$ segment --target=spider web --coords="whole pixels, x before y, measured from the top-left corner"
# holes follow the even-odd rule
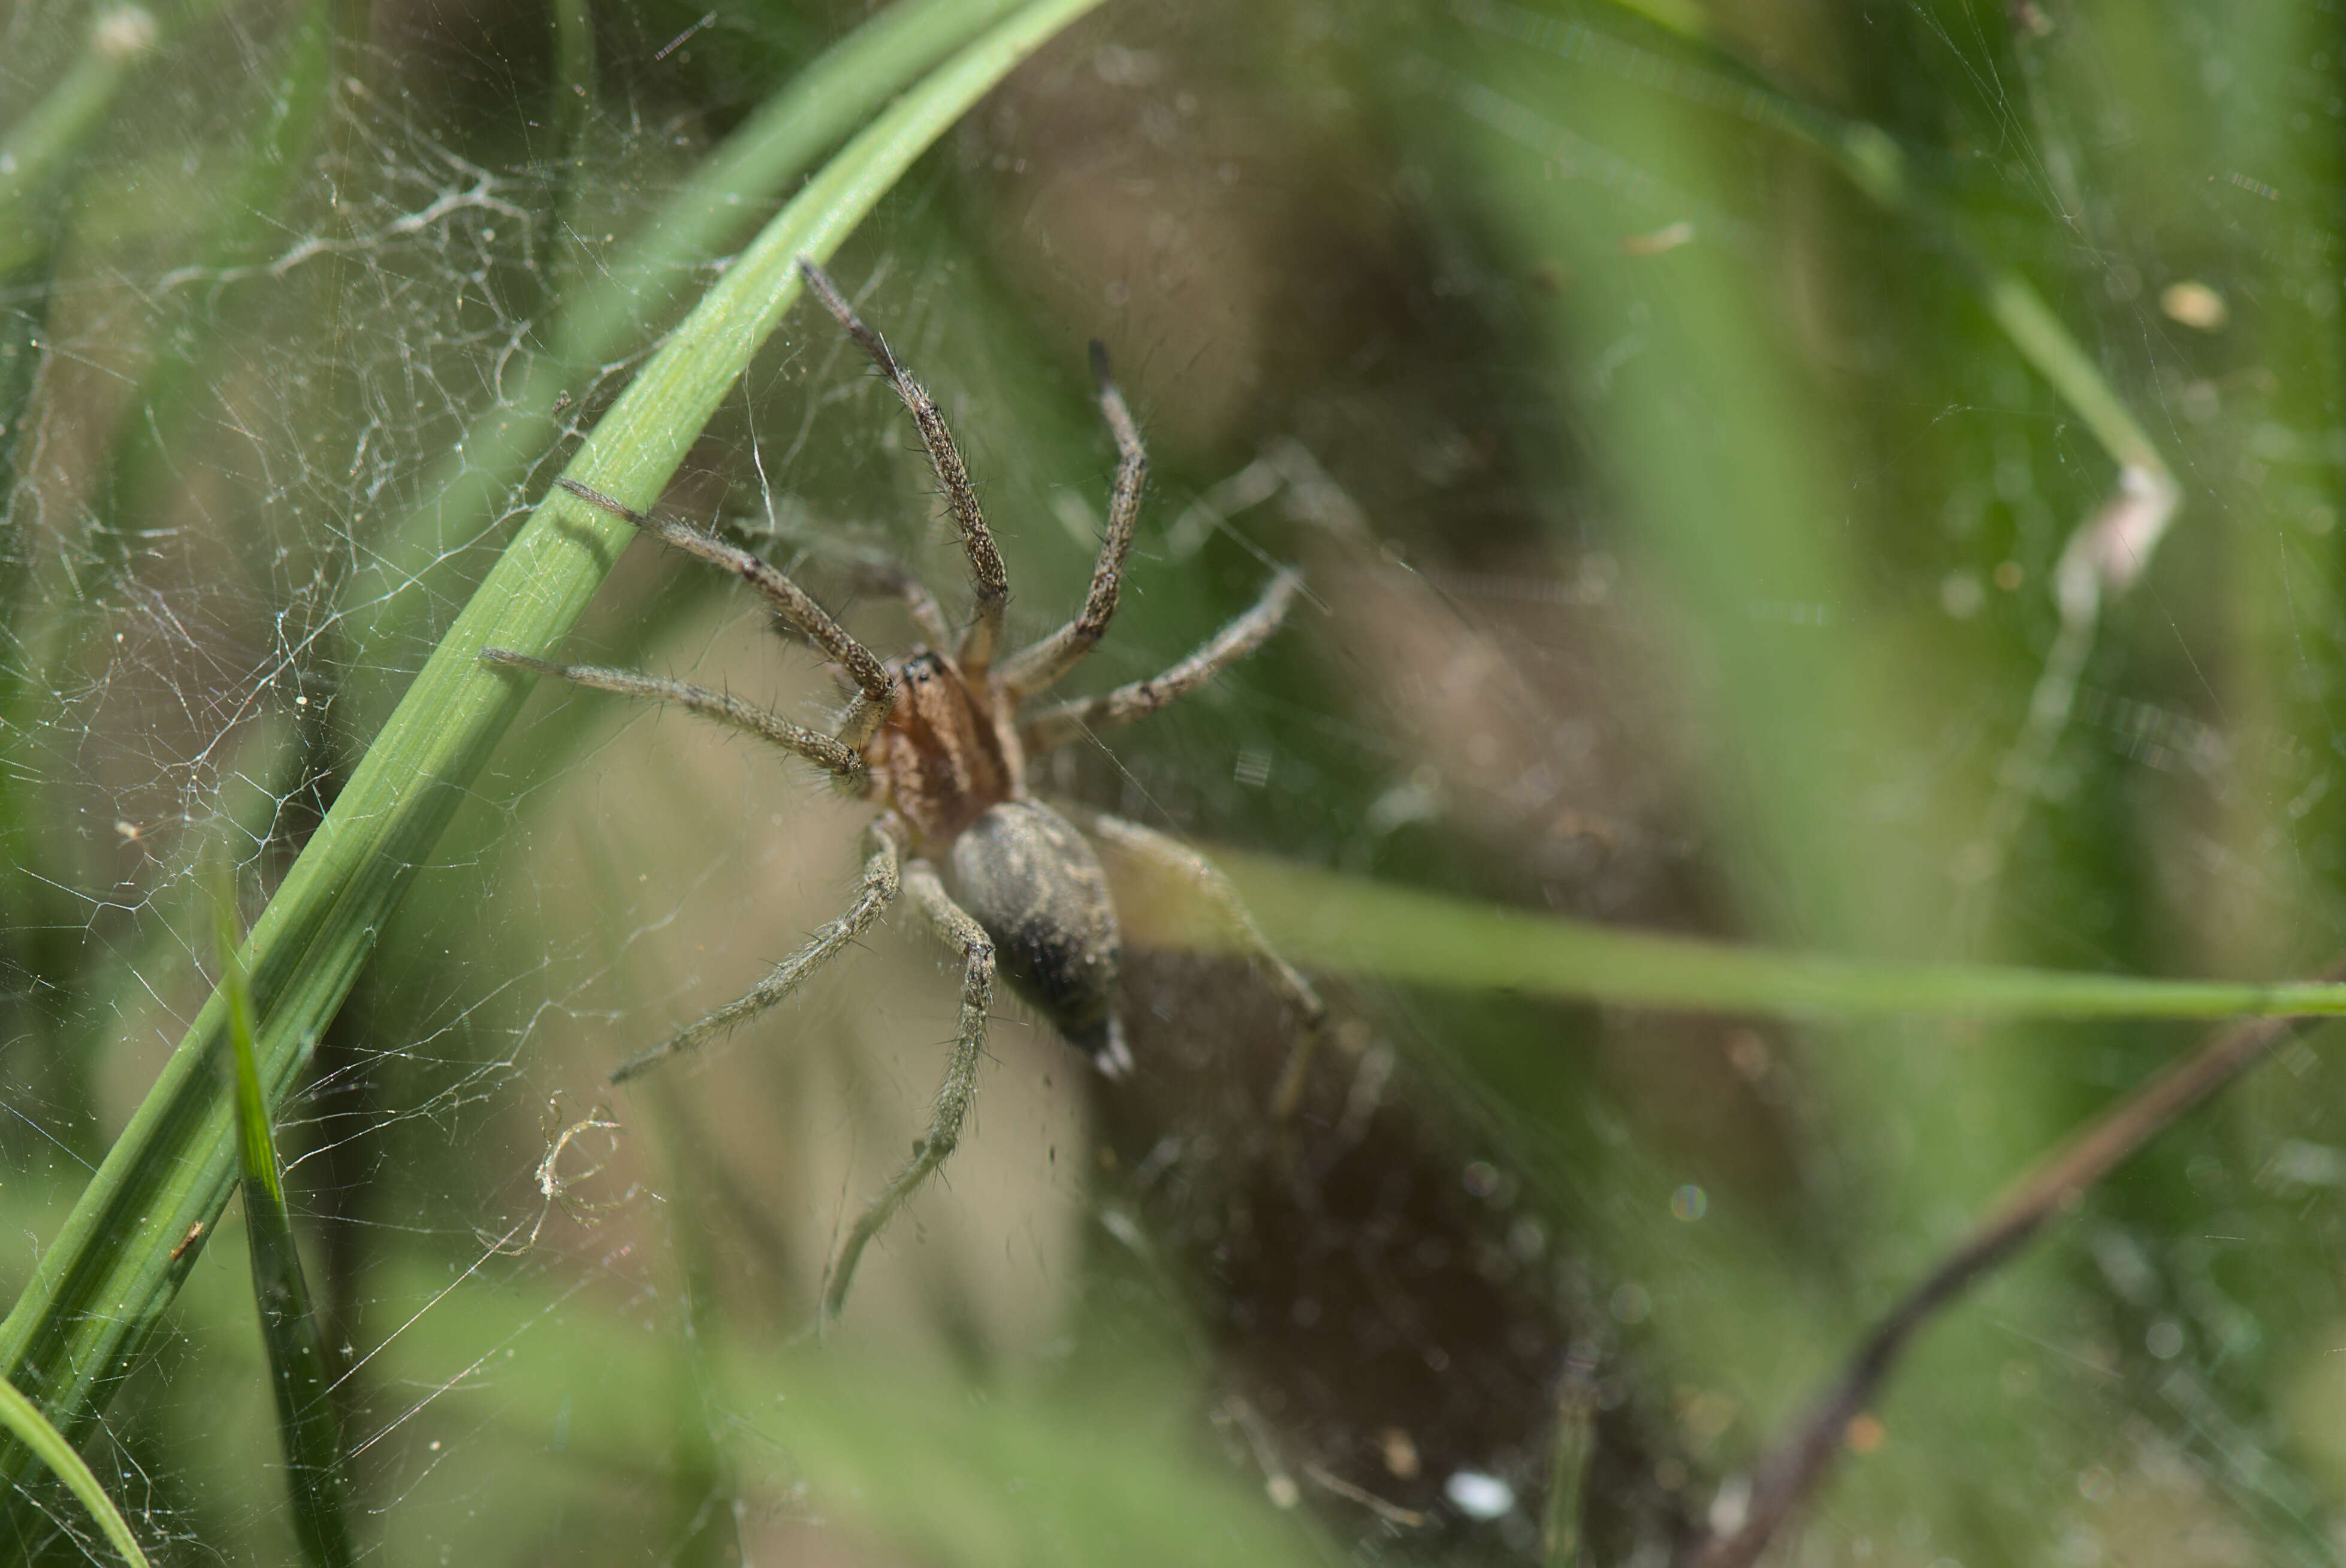
[[[1868,7],[1845,16],[1372,5],[1110,9],[1041,57],[913,177],[837,270],[911,369],[939,392],[1008,557],[1014,634],[1047,630],[1088,572],[1113,457],[1086,398],[1084,341],[1104,337],[1157,461],[1117,630],[1078,679],[1085,691],[1161,669],[1250,602],[1277,564],[1303,565],[1312,604],[1260,660],[1110,744],[1077,746],[1036,770],[1047,790],[1209,841],[1467,900],[1790,945],[2142,973],[2309,973],[2331,955],[2345,797],[2332,789],[2338,593],[2335,17],[2309,3],[2253,22],[2219,8]],[[957,977],[898,919],[708,1057],[615,1097],[607,1067],[727,998],[844,906],[862,809],[787,762],[679,716],[542,692],[421,874],[278,1125],[363,1502],[362,1534],[394,1560],[772,1561],[903,1549],[981,1555],[883,1482],[844,1483],[812,1364],[897,1376],[931,1411],[1034,1400],[1044,1427],[1140,1429],[1274,1512],[1364,1557],[1544,1560],[1584,1441],[1591,1550],[1603,1562],[1659,1562],[1687,1529],[1733,1521],[1753,1457],[1888,1298],[2032,1157],[2190,1038],[2176,1026],[1897,1026],[1627,1015],[1474,990],[1331,978],[1335,1034],[1295,1161],[1256,1112],[1294,1025],[1260,975],[1195,947],[1176,899],[1142,888],[1125,907],[1148,1095],[1123,1097],[1005,1000],[961,1151],[875,1247],[829,1362],[804,1362],[811,1307],[847,1221],[923,1124],[951,1030]],[[129,85],[0,253],[0,1280],[20,1282],[211,987],[209,867],[232,867],[248,922],[306,841],[367,739],[645,344],[573,369],[552,444],[515,459],[496,444],[562,311],[771,87],[856,19],[843,12],[642,6],[597,12],[596,92],[568,97],[535,13],[382,7],[345,41],[310,128],[295,137],[299,16],[272,5],[164,12],[131,33]],[[2329,1561],[2339,1554],[2346,1088],[2319,1036],[2171,1135],[1923,1347],[1808,1525],[1800,1561]],[[665,499],[777,561],[892,655],[913,639],[902,612],[857,596],[857,559],[913,565],[955,610],[964,575],[910,432],[828,323],[797,311],[704,435]],[[92,1464],[160,1562],[291,1557],[282,1463],[233,1207],[116,1400]],[[825,721],[835,688],[715,575],[639,546],[623,558],[571,647]],[[2003,268],[2041,290],[2051,318],[2150,446],[2179,504],[2145,503],[2099,423],[1997,313]],[[27,3],[0,18],[0,125],[17,126],[121,14]],[[1673,496],[1723,504],[1688,538],[1733,546],[1737,524],[1832,557],[1805,575],[1784,552],[1722,591],[1657,520]],[[1816,504],[1790,533],[1745,515],[1739,462],[1781,440]],[[1890,138],[1914,203],[1870,199],[1818,146],[1840,124]],[[44,1491],[45,1562],[107,1561],[77,1512]],[[1822,667],[1846,701],[1830,723],[1791,692]],[[723,263],[652,283],[663,321]]]

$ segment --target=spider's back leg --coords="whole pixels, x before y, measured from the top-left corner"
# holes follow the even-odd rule
[[[1210,860],[1180,841],[1134,822],[1103,813],[1086,813],[1089,831],[1114,848],[1192,886],[1202,894],[1239,941],[1241,947],[1266,969],[1298,1014],[1300,1027],[1271,1098],[1273,1118],[1284,1122],[1296,1113],[1308,1081],[1309,1070],[1326,1027],[1329,1008],[1310,982],[1274,949],[1254,921],[1234,885]]]
[[[893,1216],[954,1152],[974,1096],[977,1066],[983,1056],[995,964],[994,943],[984,929],[949,898],[933,868],[916,860],[905,868],[904,886],[933,932],[964,958],[964,976],[957,1036],[925,1135],[914,1144],[913,1156],[856,1220],[831,1266],[821,1308],[821,1321],[827,1324],[839,1317],[862,1252]]]
[[[869,929],[897,895],[903,855],[897,830],[885,816],[870,824],[865,836],[866,864],[855,899],[847,911],[815,933],[802,947],[778,963],[758,985],[739,999],[709,1012],[661,1044],[627,1059],[609,1074],[614,1084],[636,1077],[674,1056],[685,1054],[784,1002],[817,970]]]

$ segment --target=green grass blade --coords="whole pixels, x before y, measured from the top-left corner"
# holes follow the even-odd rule
[[[1887,131],[1866,120],[1844,117],[1787,93],[1731,53],[1696,20],[1671,7],[1599,0],[1600,5],[1631,19],[1625,33],[1648,24],[1677,34],[1699,53],[1697,60],[1683,60],[1558,15],[1525,7],[1475,5],[1459,11],[1471,27],[1563,62],[1588,66],[1810,144],[1869,199],[1909,220],[1963,260],[1989,314],[2019,352],[2082,420],[2114,462],[2171,480],[2171,473],[2155,441],[2055,311],[2017,271],[1993,260],[1962,222],[1913,172],[1902,148]]]
[[[1593,1390],[1576,1379],[1568,1382],[1559,1397],[1550,1465],[1550,1481],[1542,1530],[1542,1561],[1549,1568],[1578,1568],[1585,1562],[1583,1532],[1589,1465],[1595,1454],[1596,1406]]]
[[[63,177],[68,163],[100,125],[138,65],[154,53],[160,29],[152,14],[128,5],[96,7],[81,51],[40,101],[0,137],[0,273],[23,266],[44,244],[36,215]]]
[[[1504,991],[1665,1010],[1821,1017],[1926,1015],[1984,1018],[2116,1019],[2346,1014],[2346,985],[2307,983],[2258,983],[2157,979],[1993,965],[1897,963],[1637,932],[1336,874],[1264,858],[1218,850],[1214,858],[1238,885],[1263,930],[1289,957],[1306,965],[1444,988]]]
[[[279,1105],[292,1083],[303,1048],[338,1008],[375,940],[524,700],[525,685],[479,662],[487,645],[550,652],[574,624],[624,545],[627,526],[560,493],[535,512],[433,654],[256,925],[245,952],[256,1016],[256,1066],[266,1103]],[[0,1331],[0,1371],[38,1400],[63,1432],[86,1431],[158,1321],[177,1286],[169,1255],[191,1225],[213,1220],[235,1181],[232,1107],[213,1064],[228,1035],[227,999],[216,991],[92,1181]],[[729,268],[620,397],[569,466],[568,474],[627,500],[649,500],[799,290],[797,257],[828,257],[927,148],[1002,77],[1097,0],[1037,0],[997,25],[891,105],[818,173]],[[0,1451],[0,1484],[21,1476],[30,1456],[12,1444]]]
[[[0,1430],[5,1430],[26,1451],[61,1479],[92,1515],[122,1558],[138,1568],[147,1568],[148,1562],[126,1522],[82,1458],[26,1397],[9,1383],[0,1380]]]
[[[232,887],[224,882],[216,908],[218,944],[228,1005],[249,1257],[286,1461],[294,1531],[309,1563],[333,1568],[355,1562],[347,1514],[349,1489],[326,1357],[288,1210],[272,1135],[272,1117],[262,1095],[254,1040],[255,1023],[249,981],[240,959]]]
[[[710,157],[703,169],[645,222],[628,249],[611,260],[608,278],[564,311],[556,331],[560,357],[574,363],[592,363],[623,351],[658,312],[676,282],[707,262],[743,228],[745,204],[770,197],[910,82],[1016,8],[1014,0],[915,0],[913,4],[890,6],[836,45],[759,110]]]
[[[253,96],[251,145],[228,177],[227,191],[210,216],[209,232],[189,263],[199,273],[227,276],[257,264],[283,239],[286,209],[309,172],[332,105],[332,78],[336,44],[332,0],[307,0],[280,46],[284,57],[264,90]],[[221,343],[216,324],[222,315],[222,290],[180,289],[165,296],[168,320],[158,324],[153,336],[166,350],[155,357],[132,399],[148,416],[126,422],[112,470],[116,494],[97,547],[101,565],[81,565],[74,580],[74,595],[84,599],[100,598],[95,575],[125,571],[129,546],[123,535],[163,508],[162,496],[185,479],[174,458],[183,451],[186,427],[202,416],[200,389],[215,372]]]
[[[557,403],[579,376],[637,350],[654,323],[673,311],[676,288],[738,237],[751,214],[892,97],[1014,8],[1011,0],[910,0],[886,8],[837,44],[759,109],[702,164],[691,179],[646,219],[627,246],[591,270],[587,290],[564,305],[551,332],[552,352],[534,357],[509,379],[510,392],[477,418],[422,489],[430,500],[402,519],[341,596],[358,646],[395,647],[433,602],[447,596],[445,537],[495,515],[516,484],[558,437]]]

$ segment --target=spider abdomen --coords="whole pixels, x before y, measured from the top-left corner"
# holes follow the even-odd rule
[[[1071,824],[1048,808],[1029,800],[1009,800],[986,809],[952,844],[949,868],[955,898],[994,939],[999,970],[1018,993],[1043,1013],[1071,1044],[1089,1052],[1105,1072],[1118,1073],[1130,1064],[1113,1013],[1122,942],[1102,865],[1091,846]]]

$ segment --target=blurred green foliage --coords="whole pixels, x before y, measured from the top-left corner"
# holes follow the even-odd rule
[[[1039,765],[1039,785],[1201,840],[1466,903],[1853,960],[2262,983],[2320,969],[2340,923],[2341,170],[2346,62],[2324,6],[2106,4],[1154,5],[1129,0],[1082,20],[973,110],[883,200],[833,267],[954,421],[1015,575],[1014,627],[1044,631],[1081,592],[1112,453],[1087,400],[1084,340],[1105,339],[1152,441],[1152,498],[1127,599],[1085,690],[1161,669],[1251,600],[1272,563],[1302,562],[1314,601],[1260,657],[1178,709]],[[831,1230],[899,1153],[939,1069],[952,985],[927,947],[892,932],[709,1066],[605,1101],[607,1065],[743,985],[844,896],[856,815],[787,766],[613,702],[542,693],[426,842],[406,846],[349,1003],[284,1051],[311,1063],[279,1125],[295,1219],[309,1234],[367,1536],[389,1560],[689,1562],[886,1554],[963,1562],[1536,1556],[1545,1448],[1474,1460],[1379,1418],[1373,1378],[1316,1427],[1267,1399],[1210,1247],[1183,1251],[1140,1160],[1104,1156],[1094,1089],[1045,1033],[1005,1017],[970,1148],[882,1247],[842,1337],[802,1342]],[[202,853],[230,843],[248,891],[270,897],[551,479],[727,263],[774,212],[771,174],[860,125],[800,76],[861,15],[770,4],[439,9],[434,7],[22,5],[0,70],[0,1098],[1,1283],[21,1288],[209,992]],[[2179,1023],[1694,1016],[1582,1004],[1417,967],[1338,983],[1338,1071],[1424,1115],[1426,1148],[1501,1237],[1484,1272],[1552,1306],[1556,1372],[1646,1423],[1640,1481],[1689,1520],[1731,1518],[1740,1474],[1878,1312],[2011,1176],[2189,1041]],[[2329,1562],[2340,1541],[2346,1087],[2320,1033],[2174,1131],[1922,1341],[1788,1561]],[[886,389],[801,308],[707,423],[654,433],[686,456],[666,502],[760,544],[893,652],[902,617],[853,598],[843,548],[908,559],[943,593],[962,575]],[[294,1558],[233,1222],[168,1267],[175,1315],[81,1445],[158,1563]],[[819,712],[828,687],[723,582],[629,551],[566,647]],[[1273,1302],[1300,1377],[1342,1384],[1346,1322],[1396,1323],[1390,1302]],[[45,1563],[102,1553],[72,1502],[26,1479],[14,1527]],[[1228,997],[1171,979],[1147,989],[1165,1035],[1242,1034]],[[939,3],[892,15],[923,68],[1007,9]],[[1502,1471],[1524,1506],[1479,1515],[1437,1459]],[[1323,1215],[1307,1249],[1359,1249],[1369,1217]],[[717,151],[763,126],[783,148],[763,175]],[[1396,898],[1382,946],[1448,951]],[[1493,1394],[1454,1368],[1461,1421]]]

